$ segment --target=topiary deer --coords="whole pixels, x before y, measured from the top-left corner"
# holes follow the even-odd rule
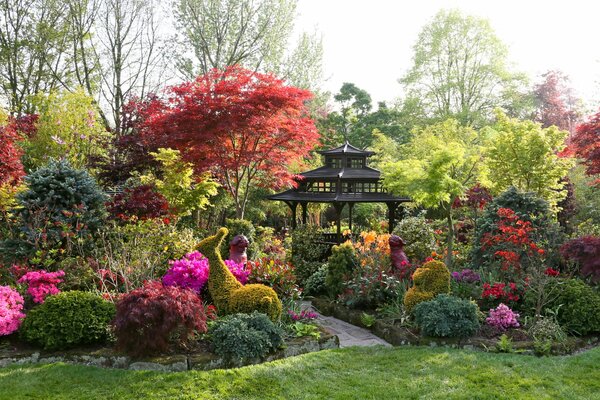
[[[414,285],[407,291],[404,297],[404,304],[407,311],[411,312],[418,303],[431,300],[439,294],[446,293],[450,293],[450,272],[443,262],[433,260],[425,263],[413,273],[413,281]]]
[[[197,250],[207,257],[209,264],[209,272],[208,289],[218,311],[225,314],[240,313],[250,313],[256,310],[269,316],[274,321],[280,318],[282,310],[282,304],[274,290],[267,286],[260,284],[249,284],[244,286],[239,283],[224,263],[219,251],[221,243],[228,233],[227,228],[220,228],[216,234],[201,241],[197,246]]]

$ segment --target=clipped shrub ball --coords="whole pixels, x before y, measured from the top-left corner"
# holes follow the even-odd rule
[[[553,281],[548,291],[557,295],[550,303],[546,305],[546,309],[558,309],[557,320],[562,327],[568,332],[580,335],[584,335],[594,332],[600,332],[600,293],[580,279],[567,279]]]
[[[214,350],[216,354],[225,358],[230,361],[239,363],[245,360],[250,360],[263,357],[273,350],[277,349],[283,344],[282,333],[280,329],[264,314],[257,312],[250,314],[239,313],[230,315],[218,320],[211,326],[209,331]]]
[[[415,320],[424,336],[439,337],[468,337],[474,335],[479,328],[478,308],[475,303],[467,300],[445,294],[440,294],[432,300],[419,303],[415,306],[414,310]]]
[[[416,305],[422,302],[430,300],[439,294],[450,292],[450,272],[444,263],[439,261],[428,261],[415,271],[413,275],[413,280],[414,284],[406,293],[404,299],[404,304],[408,312],[411,312]]]
[[[336,246],[333,246],[331,255],[328,260],[328,273],[325,282],[330,296],[335,297],[342,292],[345,286],[344,282],[350,280],[353,270],[358,263],[352,243],[347,242]]]
[[[103,299],[99,296],[88,292],[76,291],[69,291],[47,297],[44,303],[29,311],[21,327],[22,338],[26,341],[41,346],[45,349],[52,350],[66,349],[81,345],[104,343],[109,337],[109,325],[115,314],[115,308],[114,304]]]
[[[160,281],[149,281],[139,288],[123,296],[117,304],[114,322],[114,329],[117,340],[117,348],[133,356],[138,356],[154,354],[168,351],[170,344],[180,347],[186,346],[193,337],[195,332],[203,333],[207,331],[206,321],[207,317],[201,299],[190,289],[185,289],[174,286],[164,286]]]

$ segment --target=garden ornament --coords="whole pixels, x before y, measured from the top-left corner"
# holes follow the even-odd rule
[[[410,262],[406,255],[404,251],[404,247],[406,243],[402,238],[396,235],[391,235],[389,239],[390,250],[392,263],[392,269],[395,271],[399,271],[406,265],[410,264]]]
[[[249,245],[248,239],[243,235],[236,235],[230,242],[230,249],[229,247],[230,252],[229,259],[239,264],[242,263],[246,266],[247,260],[247,253],[246,251]]]

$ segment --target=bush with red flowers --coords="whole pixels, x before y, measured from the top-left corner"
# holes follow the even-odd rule
[[[114,325],[118,348],[134,356],[154,354],[167,351],[172,344],[178,347],[184,347],[189,344],[195,333],[203,333],[207,331],[207,316],[200,298],[194,291],[173,286],[164,286],[160,281],[148,281],[142,287],[124,295],[115,306],[117,310]]]
[[[149,185],[142,185],[132,188],[126,188],[123,192],[116,195],[107,205],[107,209],[115,219],[126,221],[133,219],[145,220],[159,218],[168,218],[170,214],[169,204],[166,198],[161,194],[157,192],[153,186]]]

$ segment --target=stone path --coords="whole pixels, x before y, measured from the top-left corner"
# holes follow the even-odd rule
[[[391,347],[391,344],[373,334],[369,330],[355,326],[344,321],[331,317],[323,316],[308,302],[303,302],[303,308],[310,309],[318,314],[317,322],[324,327],[339,337],[340,347],[361,346],[370,346],[381,345]]]

